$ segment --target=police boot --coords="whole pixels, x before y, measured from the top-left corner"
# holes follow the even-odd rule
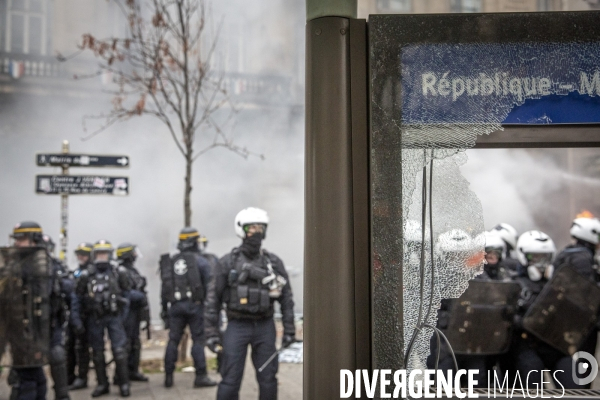
[[[173,374],[171,373],[166,373],[165,375],[165,379],[164,386],[167,388],[169,388],[173,386]]]
[[[69,387],[69,391],[82,389],[84,388],[87,388],[87,379],[83,379],[79,377],[77,377],[74,381]]]
[[[96,373],[98,384],[90,396],[94,397],[98,397],[109,393],[110,387],[107,376],[106,371],[106,366],[104,354],[103,352],[95,353],[94,351],[93,357],[93,361]]]
[[[114,353],[115,364],[116,368],[116,373],[115,377],[118,382],[119,386],[120,394],[123,397],[130,397],[130,392],[129,373],[127,363],[128,363],[126,350],[122,349],[115,349],[113,353]]]
[[[150,379],[139,372],[139,366],[141,354],[141,347],[133,347],[132,352],[130,358],[133,358],[133,364],[131,369],[129,372],[129,377],[130,381],[137,381],[146,382]]]
[[[54,346],[50,352],[50,366],[52,378],[54,382],[54,391],[56,400],[66,400],[70,399],[68,391],[68,381],[66,363],[66,354],[65,349],[61,346]]]
[[[207,374],[206,369],[202,369],[196,372],[196,377],[194,382],[194,386],[195,388],[216,386],[217,382],[214,381],[209,378]]]

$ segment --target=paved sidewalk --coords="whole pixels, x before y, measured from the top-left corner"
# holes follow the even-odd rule
[[[160,373],[148,374],[150,382],[146,383],[136,382],[132,383],[131,399],[140,399],[173,400],[177,399],[190,400],[216,400],[216,387],[212,388],[193,389],[194,374],[180,372],[174,375],[175,386],[167,390],[163,385],[164,375]],[[279,400],[302,400],[302,364],[280,364],[278,376],[279,380]],[[240,393],[240,399],[258,399],[258,389],[252,364],[248,360]],[[72,400],[87,400],[91,398],[90,394],[93,388],[91,386],[86,389],[70,392]],[[5,371],[0,378],[0,399],[9,399],[10,389],[6,382],[7,373]],[[112,386],[110,395],[99,397],[106,400],[119,399],[117,386]],[[49,385],[48,400],[54,399],[54,394],[51,388],[51,379],[49,379]],[[94,372],[90,372],[90,382],[95,385]],[[210,373],[211,378],[218,381],[220,377],[215,373]],[[113,375],[111,370],[109,377]]]

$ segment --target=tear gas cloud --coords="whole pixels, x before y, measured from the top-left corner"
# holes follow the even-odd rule
[[[598,151],[593,148],[576,149],[513,149],[467,150],[469,161],[460,169],[471,184],[471,188],[481,200],[483,209],[485,228],[490,229],[500,222],[505,222],[514,226],[520,234],[528,230],[537,229],[545,232],[553,238],[559,250],[570,242],[569,230],[573,219],[584,210],[588,210],[596,216],[600,216],[600,203],[598,199],[600,188],[600,181],[597,177]]]

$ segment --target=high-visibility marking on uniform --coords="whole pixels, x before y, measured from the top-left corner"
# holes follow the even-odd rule
[[[37,232],[42,232],[42,229],[40,228],[18,228],[13,230],[13,233],[20,233]]]
[[[133,246],[129,246],[131,247],[120,248],[122,249],[117,249],[117,256],[121,256],[122,254],[133,250]]]
[[[179,240],[185,240],[189,238],[198,237],[199,235],[199,233],[198,232],[195,232],[191,233],[184,233],[179,235]]]

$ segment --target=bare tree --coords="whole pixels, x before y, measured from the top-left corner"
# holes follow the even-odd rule
[[[225,107],[234,110],[227,92],[223,72],[214,71],[211,67],[216,48],[218,35],[209,35],[206,0],[148,0],[143,8],[138,0],[117,0],[128,22],[127,33],[121,38],[98,39],[90,34],[84,35],[80,49],[92,51],[100,61],[100,73],[111,75],[116,88],[109,92],[113,95],[112,108],[109,112],[87,118],[98,118],[102,120],[102,126],[88,137],[92,136],[116,123],[136,116],[149,115],[158,119],[170,134],[185,159],[184,226],[191,225],[192,166],[199,156],[216,147],[224,147],[246,158],[252,153],[244,147],[237,146],[224,132],[221,125],[215,120],[215,112]],[[205,141],[201,144],[196,142],[199,137]]]

